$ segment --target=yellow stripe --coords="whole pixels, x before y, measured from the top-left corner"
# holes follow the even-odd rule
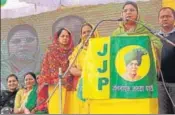
[[[170,7],[174,9],[175,9],[175,0],[162,0],[162,6],[165,7]]]
[[[85,60],[85,64],[84,64],[82,76],[83,76],[83,97],[91,99],[93,98],[94,100],[95,98],[102,99],[108,99],[109,97],[109,95],[110,83],[106,84],[108,85],[103,86],[103,90],[98,90],[98,82],[99,78],[105,78],[109,79],[110,77],[110,64],[109,60],[110,52],[110,37],[105,37],[101,38],[91,39],[89,42],[89,44],[86,57]],[[103,73],[99,73],[97,70],[99,67],[103,67],[103,61],[106,60],[107,60],[107,71]],[[104,44],[108,44],[107,48],[108,50],[106,55],[104,56],[100,56],[96,53],[99,51],[102,52]],[[107,40],[104,40],[105,39]]]
[[[94,114],[158,114],[158,99],[156,98],[152,99],[118,99],[102,100],[89,100],[89,112],[87,113]]]

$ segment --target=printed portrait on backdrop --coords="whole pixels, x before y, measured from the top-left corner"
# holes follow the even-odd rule
[[[81,17],[74,15],[67,15],[69,16],[62,17],[56,20],[53,25],[52,28],[52,33],[53,37],[55,32],[56,32],[61,28],[66,28],[70,31],[71,31],[73,37],[74,45],[77,45],[79,43],[80,39],[80,32],[82,24],[85,23],[85,19]]]
[[[14,27],[10,30],[8,34],[6,43],[7,53],[6,59],[2,59],[4,60],[0,63],[4,65],[5,66],[1,66],[2,68],[1,72],[6,71],[8,71],[8,74],[14,73],[15,74],[19,77],[19,81],[23,79],[23,75],[27,72],[34,72],[36,73],[40,71],[41,54],[39,42],[38,35],[35,29],[31,26],[27,24],[22,24],[24,25],[18,25]],[[5,78],[3,79],[4,81],[7,76],[8,75],[2,75],[1,73],[2,78]]]

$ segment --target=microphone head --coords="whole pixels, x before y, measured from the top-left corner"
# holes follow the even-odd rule
[[[127,22],[131,19],[128,18],[124,18],[123,20]]]
[[[123,21],[123,18],[119,18],[119,19],[116,20],[118,21]]]

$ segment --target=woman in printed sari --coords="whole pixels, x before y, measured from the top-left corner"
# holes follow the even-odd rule
[[[48,104],[46,100],[48,99],[48,85],[50,85],[57,84],[59,80],[58,75],[58,68],[61,68],[63,73],[65,72],[69,64],[68,58],[71,53],[72,53],[73,49],[73,43],[71,33],[65,28],[61,28],[55,35],[53,41],[53,43],[49,46],[44,58],[43,61],[41,69],[40,75],[38,75],[38,79],[37,98],[37,102],[36,106],[28,107],[26,104],[27,108],[32,112],[30,113],[46,113],[48,112],[48,108],[47,104]],[[36,94],[35,92],[34,95]],[[67,84],[66,82],[65,84]],[[66,85],[65,87],[67,87]]]
[[[73,89],[72,91],[68,91],[68,96],[66,98],[66,114],[74,114],[83,113],[87,113],[87,109],[83,101],[78,98],[77,95],[77,83],[78,83],[81,76],[82,71],[84,63],[84,59],[87,51],[88,43],[82,48],[82,49],[70,70],[71,75],[72,73],[73,79]],[[81,30],[81,36],[80,43],[77,45],[72,54],[69,58],[70,64],[71,64],[75,57],[82,44],[84,44],[85,40],[86,40],[90,33],[93,28],[92,24],[86,23],[82,25]],[[94,38],[99,36],[97,31],[95,31],[91,38]]]
[[[36,83],[36,77],[34,73],[30,72],[29,72],[25,74],[24,77],[25,88],[20,89],[17,93],[15,99],[14,113],[16,114],[20,114],[24,113],[25,105],[25,104],[27,100],[28,96],[30,93],[33,87]]]

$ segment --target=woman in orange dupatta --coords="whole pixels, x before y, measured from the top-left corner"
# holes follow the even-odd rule
[[[55,35],[53,41],[53,43],[49,46],[42,63],[41,72],[39,76],[38,77],[38,89],[37,104],[35,108],[33,109],[34,113],[37,111],[45,111],[47,114],[47,104],[46,100],[48,99],[48,85],[57,84],[59,79],[58,76],[58,68],[61,68],[63,73],[64,73],[69,65],[68,56],[72,53],[73,49],[73,43],[71,34],[67,29],[63,28],[61,28]]]

